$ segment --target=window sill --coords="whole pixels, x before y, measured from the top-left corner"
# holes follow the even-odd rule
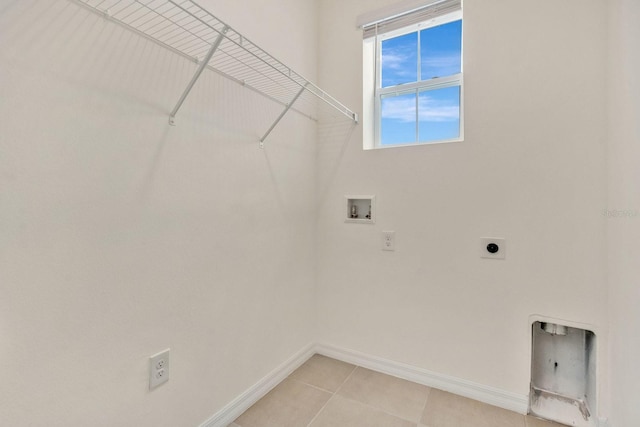
[[[438,145],[452,143],[464,142],[464,136],[463,137],[451,139],[434,141],[426,142],[412,143],[402,144],[398,144],[379,146],[375,146],[372,144],[367,144],[363,145],[363,150],[367,151],[370,150],[388,149],[393,148],[416,147],[423,146]]]

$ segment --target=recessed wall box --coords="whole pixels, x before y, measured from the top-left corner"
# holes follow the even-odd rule
[[[375,223],[375,196],[371,195],[360,195],[358,196],[345,196],[346,205],[345,222],[354,223],[372,224]]]
[[[534,416],[570,426],[581,427],[595,427],[599,425],[595,411],[597,410],[596,393],[596,336],[593,331],[560,323],[554,320],[541,319],[532,323],[532,357],[530,394],[529,401],[529,413]]]

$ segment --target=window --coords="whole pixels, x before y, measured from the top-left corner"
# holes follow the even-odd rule
[[[462,16],[459,0],[445,0],[429,6],[364,26],[364,99],[363,124],[366,128],[364,134],[364,148],[368,149],[463,140],[462,103]]]

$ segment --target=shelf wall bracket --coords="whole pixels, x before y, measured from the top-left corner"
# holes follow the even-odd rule
[[[264,148],[264,142],[265,140],[276,126],[286,114],[292,107],[299,97],[303,94],[306,89],[307,83],[301,87],[301,88],[291,101],[286,105],[286,107],[278,117],[260,140],[260,148]]]
[[[190,82],[170,114],[169,121],[169,125],[175,125],[175,116],[197,81],[200,76],[209,63],[211,59],[223,40],[230,27],[226,25],[218,35],[205,57],[200,63]]]

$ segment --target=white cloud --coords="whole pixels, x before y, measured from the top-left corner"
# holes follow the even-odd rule
[[[394,119],[403,122],[415,122],[416,114],[415,107],[416,109],[415,97],[408,97],[405,96],[401,97],[387,98],[382,100],[382,119]]]
[[[401,69],[406,63],[408,57],[407,55],[403,55],[399,52],[387,52],[382,55],[382,59],[383,69],[389,68],[395,70]]]
[[[451,54],[436,56],[431,56],[427,57],[422,60],[422,66],[431,69],[436,69],[440,71],[444,69],[446,74],[442,75],[448,75],[459,72],[460,68],[460,54],[452,53]]]
[[[418,108],[420,121],[435,122],[447,122],[459,120],[459,106],[450,100],[439,100],[429,96],[422,94],[419,98]],[[415,97],[401,96],[400,97],[388,98],[384,99],[382,105],[382,119],[393,119],[404,123],[415,122],[416,118],[416,110]]]
[[[401,46],[399,47],[387,47],[383,49],[382,56],[382,69],[385,71],[392,71],[396,75],[405,75],[413,73],[414,75],[416,73],[417,57],[417,51],[415,46]]]

